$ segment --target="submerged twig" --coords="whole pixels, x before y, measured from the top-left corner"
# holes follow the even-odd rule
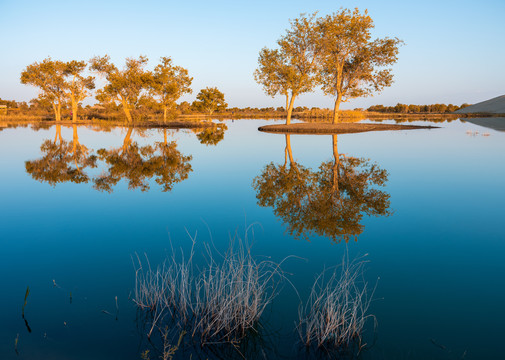
[[[19,356],[18,347],[19,337],[19,333],[18,333],[15,339],[14,344],[14,349],[17,356]]]
[[[24,302],[22,308],[22,316],[24,320],[25,315],[24,311],[27,304],[27,299],[29,295],[30,290],[29,287],[28,285],[25,293]]]
[[[22,307],[22,319],[23,319],[28,332],[31,333],[32,331],[25,316],[25,308],[27,304],[27,299],[29,295],[30,291],[29,287],[28,285],[25,293],[24,302],[24,303]]]
[[[115,318],[117,322],[118,319],[119,310],[118,303],[118,298],[119,297],[115,296],[116,313],[116,317]]]

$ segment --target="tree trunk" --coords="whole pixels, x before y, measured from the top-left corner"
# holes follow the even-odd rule
[[[132,123],[133,121],[130,110],[127,105],[126,107],[125,105],[124,110],[127,120],[128,123]]]
[[[168,130],[164,129],[164,145],[167,146],[167,131]]]
[[[72,122],[76,123],[75,122],[77,121],[77,117],[78,105],[76,100],[74,99],[72,99]]]
[[[163,120],[165,123],[167,120],[167,106],[164,106],[163,109],[164,109]],[[166,137],[166,134],[165,135]]]
[[[292,94],[290,102],[289,101],[289,106],[287,110],[287,114],[286,125],[290,125],[292,112],[295,98],[296,96],[293,94]]]
[[[55,120],[58,121],[57,110],[57,108],[56,103],[51,104],[53,105],[53,109],[55,116]]]
[[[340,162],[338,150],[338,142],[337,135],[332,135],[333,147],[334,164],[333,167],[333,190],[335,195],[339,196],[339,182],[338,184],[339,176],[339,162]]]
[[[61,120],[61,104],[59,103],[53,103],[53,108],[55,115],[55,120],[58,122],[62,121]]]
[[[132,123],[133,121],[130,110],[129,105],[126,100],[122,99],[121,98],[121,103],[125,114],[127,119],[127,123]]]
[[[61,121],[61,103],[58,103],[57,108],[57,121]]]
[[[338,122],[339,108],[342,98],[342,97],[339,93],[335,101],[334,109],[333,124],[335,124]]]
[[[286,106],[285,108],[286,114],[288,113],[289,103],[289,95],[290,94],[286,93]]]

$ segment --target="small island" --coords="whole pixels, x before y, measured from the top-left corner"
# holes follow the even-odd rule
[[[259,131],[275,133],[304,134],[336,134],[357,133],[371,131],[404,130],[423,129],[433,129],[439,127],[431,126],[401,125],[394,124],[374,123],[353,123],[344,122],[340,123],[308,123],[280,124],[262,126],[258,128]]]

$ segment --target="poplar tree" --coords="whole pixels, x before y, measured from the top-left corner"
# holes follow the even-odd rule
[[[156,66],[152,75],[152,81],[150,87],[151,94],[157,99],[163,110],[163,120],[167,121],[167,113],[169,109],[176,107],[176,101],[183,95],[187,93],[192,93],[192,89],[190,88],[193,78],[188,75],[188,70],[182,67],[173,65],[172,59],[169,57],[161,57],[161,63]]]
[[[65,86],[65,91],[70,101],[72,109],[72,120],[73,122],[77,121],[77,116],[78,106],[84,99],[90,95],[90,91],[95,88],[94,77],[90,76],[84,76],[83,73],[87,67],[87,63],[84,61],[79,61],[73,60],[66,63],[64,73],[65,81],[64,88]]]
[[[51,58],[47,58],[40,62],[34,62],[33,64],[29,65],[22,71],[20,79],[21,83],[34,86],[40,89],[39,99],[41,100],[50,102],[53,108],[56,121],[61,121],[61,110],[65,103],[66,94],[65,93],[65,82],[64,75],[66,68],[66,64],[61,61],[52,60]]]
[[[202,111],[211,115],[217,110],[224,110],[228,105],[225,101],[224,94],[215,87],[208,87],[203,89],[197,94],[196,101],[193,102],[192,107],[197,110]]]
[[[297,19],[291,21],[291,28],[287,30],[285,35],[280,38],[277,42],[279,48],[273,49],[263,48],[260,52],[258,61],[259,66],[254,73],[254,77],[257,82],[262,85],[266,94],[273,97],[277,95],[283,95],[286,99],[286,109],[287,113],[286,124],[290,124],[291,117],[295,99],[300,95],[312,91],[317,83],[316,61],[315,54],[316,42],[314,38],[314,20],[315,14],[308,16],[302,15]]]
[[[128,123],[132,123],[133,119],[132,112],[137,109],[142,98],[151,81],[151,74],[144,69],[148,61],[147,57],[141,56],[137,59],[127,57],[124,69],[118,69],[110,60],[110,56],[106,55],[102,57],[97,56],[90,60],[92,70],[103,76],[107,82],[103,89],[98,90],[96,98],[100,101],[118,104],[123,108]]]
[[[362,14],[356,7],[354,10],[342,9],[338,12],[317,19],[314,29],[316,42],[316,53],[319,78],[324,94],[335,97],[333,123],[338,122],[338,112],[341,103],[357,97],[369,96],[392,84],[393,78],[391,65],[397,61],[399,47],[403,42],[397,38],[382,38],[372,39],[371,31],[374,27],[373,21],[366,9]]]

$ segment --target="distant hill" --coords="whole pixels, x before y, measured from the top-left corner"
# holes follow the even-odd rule
[[[498,97],[475,104],[456,111],[454,112],[457,114],[470,114],[475,113],[486,114],[484,113],[493,114],[505,114],[505,95],[503,95]]]

